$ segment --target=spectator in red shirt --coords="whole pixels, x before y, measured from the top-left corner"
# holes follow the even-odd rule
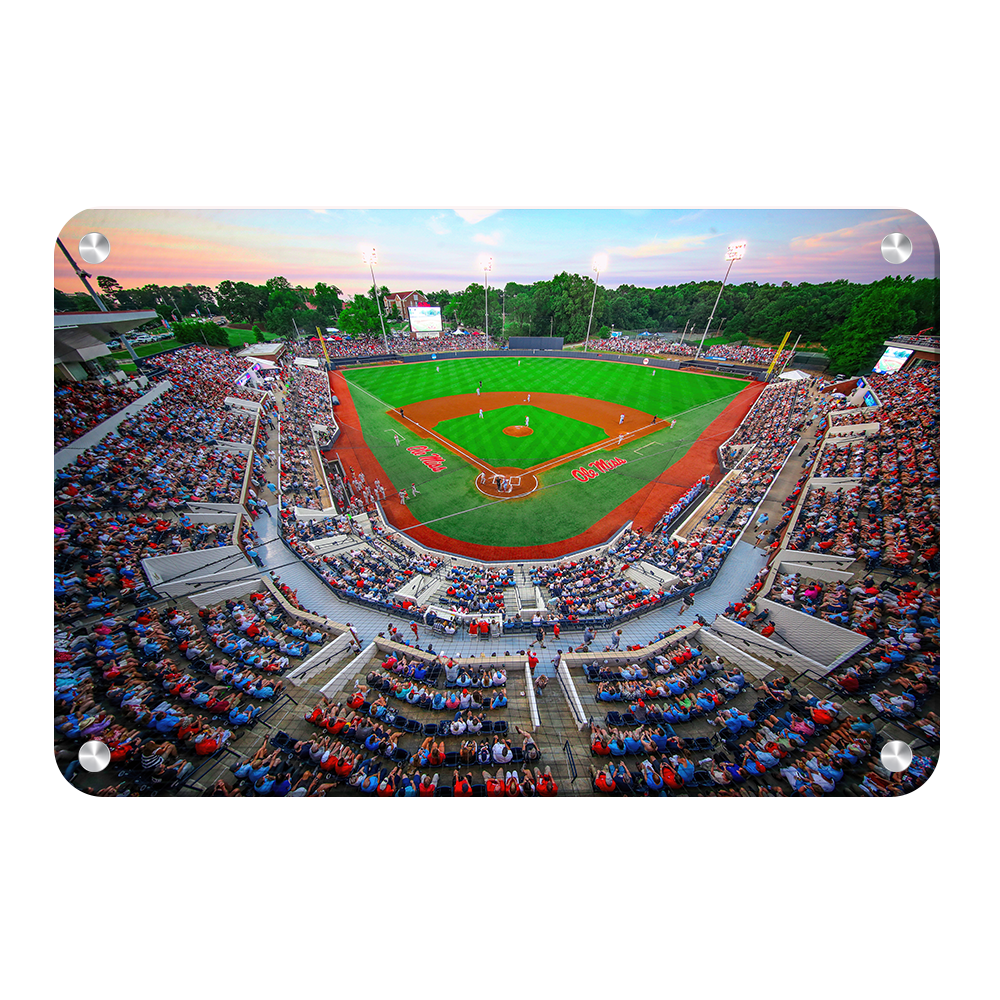
[[[610,793],[616,790],[616,784],[614,779],[610,772],[611,765],[608,765],[608,769],[597,770],[591,765],[592,780],[596,788],[600,791],[606,793]]]
[[[547,766],[543,774],[535,767],[535,786],[539,795],[545,797],[553,797],[557,795],[558,787],[551,774],[551,769]]]
[[[486,793],[488,797],[501,797],[505,795],[506,788],[506,784],[503,767],[497,773],[495,778],[484,770],[482,774],[486,789]]]

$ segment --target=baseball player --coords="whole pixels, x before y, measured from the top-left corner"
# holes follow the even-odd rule
[[[411,496],[416,496],[421,492],[417,488],[415,483],[411,483]]]

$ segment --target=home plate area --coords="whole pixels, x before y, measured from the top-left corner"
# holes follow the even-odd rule
[[[475,481],[477,490],[487,496],[500,499],[524,496],[534,492],[538,486],[537,477],[532,473],[518,469],[502,468],[489,473],[483,472],[478,475]]]

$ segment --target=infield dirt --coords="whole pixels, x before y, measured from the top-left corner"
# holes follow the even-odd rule
[[[558,542],[532,546],[497,546],[457,540],[422,524],[392,496],[381,506],[390,524],[424,546],[486,561],[557,558],[604,542],[631,519],[636,530],[651,530],[663,512],[704,475],[718,476],[717,449],[747,414],[765,388],[765,383],[751,383],[708,425],[684,456],[581,534]],[[587,398],[585,416],[578,409],[581,398],[548,393],[531,393],[531,403],[603,427],[610,438],[628,429],[640,434],[661,429],[662,421],[650,425],[651,415],[616,404]],[[362,469],[369,481],[379,478],[385,485],[392,481],[366,445],[348,383],[338,371],[330,374],[331,389],[341,402],[336,415],[342,430],[335,449],[344,465]],[[488,393],[424,401],[405,406],[405,423],[417,434],[421,431],[410,418],[419,416],[422,427],[432,427],[441,420],[475,413],[488,402],[490,408],[527,402],[523,393]],[[461,413],[449,408],[438,409],[438,404],[461,399]],[[477,474],[483,463],[473,461],[470,476]],[[625,420],[619,429],[618,418],[624,411]],[[532,503],[531,496],[514,502]]]

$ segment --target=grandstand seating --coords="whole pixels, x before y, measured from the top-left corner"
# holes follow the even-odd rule
[[[144,584],[141,559],[233,543],[231,523],[199,520],[198,502],[239,503],[246,481],[257,497],[275,479],[285,556],[302,562],[339,599],[419,622],[429,602],[396,596],[408,580],[427,579],[436,606],[476,615],[502,614],[514,636],[536,627],[510,607],[515,568],[452,565],[385,533],[375,519],[364,537],[345,513],[377,510],[378,487],[346,477],[332,482],[340,515],[319,520],[298,519],[293,510],[314,504],[319,488],[310,425],[331,416],[325,372],[283,367],[280,425],[268,395],[234,384],[247,365],[224,352],[196,346],[172,353],[161,362],[173,386],[56,475],[55,593],[56,749],[70,753],[88,738],[101,737],[112,750],[114,767],[97,794],[157,794],[201,790],[220,795],[442,795],[555,794],[551,764],[512,735],[528,708],[508,704],[507,664],[461,661],[469,683],[448,676],[448,658],[400,652],[349,676],[353,651],[331,664],[330,671],[349,671],[331,699],[316,697],[283,677],[325,645],[336,631],[299,619],[296,592],[281,584],[206,606],[163,606]],[[711,481],[695,483],[649,533],[624,532],[606,552],[531,566],[522,576],[543,595],[546,628],[611,628],[712,584],[813,417],[817,431],[876,423],[862,435],[827,441],[783,503],[770,560],[728,618],[767,639],[768,619],[752,609],[763,595],[797,612],[864,635],[871,643],[825,677],[777,678],[756,688],[728,656],[712,658],[689,639],[657,654],[640,651],[625,664],[590,663],[579,675],[605,725],[594,724],[594,754],[611,762],[591,775],[598,794],[897,794],[926,780],[936,758],[939,651],[939,407],[936,371],[869,376],[880,406],[841,412],[839,402],[819,406],[811,385],[772,383],[720,452],[728,477],[705,504]],[[80,434],[131,401],[127,395],[76,389],[57,412],[56,441]],[[919,749],[915,765],[900,777],[879,770],[875,721],[912,733]],[[796,554],[828,553],[846,561],[834,580],[793,565]],[[676,585],[655,589],[624,572],[641,560],[678,578]],[[252,517],[243,517],[237,539],[259,564],[260,541]]]

